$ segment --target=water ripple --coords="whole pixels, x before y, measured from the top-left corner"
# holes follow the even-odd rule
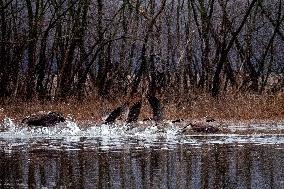
[[[34,144],[39,144],[44,147],[59,149],[64,148],[74,149],[83,147],[84,148],[91,148],[96,147],[103,150],[116,149],[126,149],[131,147],[140,148],[138,147],[146,148],[156,146],[162,149],[169,149],[181,144],[190,144],[198,147],[204,144],[214,145],[215,144],[247,144],[247,143],[263,145],[276,144],[284,144],[284,134],[278,133],[267,133],[247,134],[193,134],[185,135],[181,134],[181,127],[176,125],[170,124],[160,127],[155,124],[143,124],[133,128],[128,125],[122,124],[104,125],[106,124],[99,125],[92,123],[87,126],[85,125],[78,125],[76,122],[69,120],[64,123],[61,123],[53,127],[30,127],[15,124],[11,118],[5,118],[4,122],[0,127],[2,131],[0,134],[0,146],[4,146],[8,149],[26,144],[32,145]],[[261,129],[271,128],[271,132],[282,126],[280,125],[268,127],[264,125],[257,127],[257,125],[252,125],[254,126],[246,129],[254,128]],[[234,127],[232,126],[227,127],[234,131],[239,130],[243,132],[246,128],[239,125]]]

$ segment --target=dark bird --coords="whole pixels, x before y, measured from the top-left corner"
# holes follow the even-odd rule
[[[160,102],[159,99],[158,99],[154,96],[147,96],[148,101],[152,109],[153,115],[153,120],[156,121],[161,121],[162,119],[162,107]]]
[[[207,116],[205,116],[206,123],[207,122],[215,122],[216,120],[214,118]]]
[[[128,118],[127,119],[127,123],[133,123],[138,121],[139,116],[142,105],[142,101],[141,100],[137,102],[132,106],[131,107],[129,110]]]
[[[177,119],[170,122],[175,123],[179,123],[185,120],[181,119]]]
[[[104,123],[107,124],[109,124],[114,123],[117,118],[120,117],[125,110],[125,108],[126,107],[123,106],[119,107],[112,111],[111,113],[107,118]]]
[[[65,122],[65,118],[59,113],[55,112],[51,112],[47,114],[43,114],[33,115],[23,119],[22,122],[23,123],[28,125],[29,126],[45,126],[43,127],[49,126],[53,126],[60,122]]]
[[[182,129],[182,133],[184,133],[191,130],[191,131],[199,133],[216,133],[220,131],[220,129],[211,125],[200,123],[193,124],[191,123]]]
[[[144,122],[153,120],[150,118],[144,118],[142,121]]]

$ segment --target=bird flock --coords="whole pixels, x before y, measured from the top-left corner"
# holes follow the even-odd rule
[[[126,124],[133,124],[138,121],[142,105],[142,100],[137,100],[133,105],[129,107],[129,105],[125,104],[114,109],[108,116],[105,120],[103,124],[114,124],[118,118],[125,114],[126,114],[127,118],[126,120]],[[60,113],[56,112],[50,112],[48,113],[43,113],[32,115],[27,117],[22,120],[22,124],[29,126],[35,126],[48,127],[53,126],[61,122],[65,122],[66,118]],[[210,117],[205,117],[205,122],[189,123],[181,129],[181,133],[193,132],[202,133],[216,133],[220,132],[220,128],[219,128],[211,123],[216,121],[215,119]],[[163,108],[160,101],[157,97],[153,96],[147,96],[147,99],[152,110],[152,116],[151,120],[157,122],[155,123],[160,123],[163,119]],[[170,122],[173,124],[184,122],[184,119],[177,119]],[[142,120],[145,121],[147,120]]]

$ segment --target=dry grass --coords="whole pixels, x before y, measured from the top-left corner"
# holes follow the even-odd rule
[[[284,93],[279,95],[267,96],[251,95],[247,94],[241,95],[228,95],[225,97],[220,97],[219,99],[215,99],[206,94],[197,96],[194,100],[190,100],[184,103],[182,103],[178,106],[174,104],[170,104],[166,106],[167,118],[177,117],[181,117],[187,119],[197,119],[202,118],[206,116],[211,116],[219,119],[226,120],[234,120],[238,121],[253,120],[284,120]]]
[[[244,95],[229,95],[215,99],[205,94],[185,99],[170,99],[161,98],[164,108],[164,115],[165,119],[175,119],[179,118],[188,119],[199,119],[205,116],[211,116],[218,119],[238,121],[255,120],[284,120],[284,93],[272,96]],[[64,102],[47,102],[43,103],[38,101],[28,103],[22,102],[12,103],[1,105],[0,112],[0,121],[4,119],[7,116],[13,118],[17,123],[26,116],[42,111],[57,111],[62,113],[66,116],[69,116],[78,121],[84,121],[88,120],[95,121],[101,121],[101,117],[111,110],[125,102],[125,99],[117,100],[113,101],[95,100],[99,98],[94,99],[90,99],[80,102],[71,99]],[[151,109],[145,98],[144,100],[141,115],[141,119],[151,117]]]

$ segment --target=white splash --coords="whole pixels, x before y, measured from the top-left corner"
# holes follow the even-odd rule
[[[175,124],[165,122],[164,124],[158,125],[152,122],[141,122],[134,126],[125,124],[102,124],[100,125],[93,123],[79,125],[70,118],[65,123],[60,123],[53,127],[30,127],[21,124],[17,125],[11,118],[6,117],[1,125],[0,139],[0,143],[4,141],[9,141],[13,145],[17,145],[23,142],[51,140],[65,141],[69,146],[69,143],[78,143],[82,141],[90,142],[90,146],[93,142],[97,143],[99,141],[100,148],[105,149],[122,148],[132,143],[142,146],[147,147],[158,144],[163,144],[166,149],[169,145],[186,144],[198,145],[207,144],[232,144],[236,143],[241,144],[245,143],[266,144],[284,144],[284,135],[279,135],[271,134],[267,135],[263,134],[257,135],[220,134],[209,134],[183,135],[181,132],[182,127]],[[242,130],[247,128],[240,126],[233,126],[229,127],[232,131],[237,130]],[[282,129],[283,125],[276,125],[271,129]],[[254,129],[258,125],[253,125]],[[261,129],[266,126],[261,125]]]
[[[2,126],[4,130],[13,131],[15,131],[16,127],[16,126],[12,119],[8,117],[5,117],[4,120],[3,126]]]

